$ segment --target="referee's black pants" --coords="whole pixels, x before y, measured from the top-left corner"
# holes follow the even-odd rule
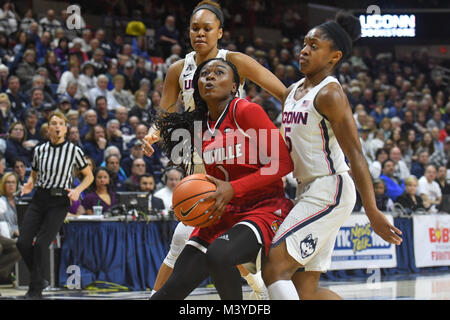
[[[17,246],[24,261],[30,272],[30,280],[29,291],[41,291],[44,278],[45,267],[49,260],[49,246],[62,226],[70,206],[70,201],[67,196],[67,192],[64,190],[62,196],[52,196],[49,189],[38,188],[35,193],[29,206],[26,212],[20,228],[20,234],[17,242]]]

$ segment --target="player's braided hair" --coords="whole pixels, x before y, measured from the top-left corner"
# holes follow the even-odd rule
[[[235,65],[221,58],[212,58],[201,63],[197,68],[193,78],[193,86],[194,90],[193,97],[195,104],[195,109],[192,111],[190,107],[186,112],[178,113],[160,112],[156,118],[154,124],[160,131],[160,135],[162,142],[161,149],[168,157],[172,157],[172,151],[176,148],[181,151],[180,143],[190,144],[190,158],[182,161],[182,167],[188,174],[192,173],[193,165],[193,156],[195,149],[195,141],[202,141],[203,133],[206,127],[208,108],[207,104],[200,95],[198,85],[199,76],[201,71],[206,64],[212,61],[217,60],[224,62],[233,70],[233,81],[239,89],[240,81],[240,77]],[[190,141],[182,141],[182,138],[173,141],[173,132],[178,129],[184,129],[188,131],[190,135]],[[195,128],[194,123],[201,121],[202,132],[195,132]],[[236,92],[230,92],[230,97],[236,95]],[[201,154],[201,150],[197,150],[198,154]],[[174,161],[178,159],[170,159]],[[185,157],[188,155],[182,155]]]

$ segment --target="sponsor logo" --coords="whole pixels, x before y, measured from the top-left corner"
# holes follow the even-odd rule
[[[186,217],[191,212],[198,206],[199,202],[196,202],[193,206],[186,211],[182,211],[184,210],[180,209],[180,212],[183,217]]]

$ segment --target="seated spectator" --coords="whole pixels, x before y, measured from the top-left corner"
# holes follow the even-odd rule
[[[118,105],[111,93],[107,88],[108,86],[108,79],[104,74],[100,74],[97,78],[97,86],[89,90],[88,91],[86,96],[89,99],[90,105],[95,106],[96,104],[96,99],[101,96],[105,97],[107,101],[107,104],[108,110],[114,110],[114,107]]]
[[[175,17],[171,15],[166,17],[164,25],[160,27],[157,31],[157,38],[156,36],[157,43],[162,52],[162,57],[165,59],[170,56],[171,48],[174,44],[178,44],[180,39],[179,40],[180,34],[176,27],[175,21]]]
[[[24,122],[27,139],[23,144],[26,148],[30,148],[31,149],[35,147],[40,141],[40,127],[38,124],[38,120],[39,122],[38,116],[39,114],[37,110],[33,109],[29,109],[25,111],[24,116]]]
[[[31,83],[28,83],[24,85],[23,89],[27,98],[31,96],[34,89],[38,88],[43,90],[44,98],[43,102],[54,104],[55,102],[54,96],[52,90],[46,82],[47,72],[44,68],[40,67],[36,72],[37,74],[33,76]],[[45,76],[44,76],[40,74],[45,74]]]
[[[128,110],[132,108],[134,104],[134,97],[128,90],[124,90],[125,78],[120,73],[113,78],[113,82],[114,88],[111,92],[115,100],[116,106],[113,107],[114,111],[117,107],[121,106],[125,106]]]
[[[95,72],[94,65],[90,61],[84,62],[81,67],[81,73],[78,82],[79,85],[83,96],[86,96],[89,90],[95,88],[97,83],[97,77],[95,76]]]
[[[85,148],[83,143],[81,140],[79,130],[77,126],[71,126],[68,128],[67,137],[68,141],[69,141],[75,145],[78,146],[83,150],[85,150]]]
[[[428,154],[431,155],[433,154],[435,150],[433,141],[433,137],[431,131],[426,131],[423,135],[417,147],[416,154],[417,154],[423,150],[429,151],[428,152]]]
[[[119,106],[115,111],[115,117],[119,122],[119,128],[122,133],[124,137],[130,137],[134,134],[128,122],[128,110],[127,108],[123,106]],[[124,138],[125,142],[128,143],[131,138],[128,139]]]
[[[20,188],[24,185],[28,178],[27,169],[25,162],[22,158],[18,157],[13,162],[12,168],[18,179],[19,188]]]
[[[441,190],[442,195],[449,195],[450,193],[450,184],[447,179],[447,168],[444,166],[439,166],[438,168],[436,180]]]
[[[389,157],[394,163],[395,170],[394,172],[394,176],[401,180],[403,180],[410,176],[410,171],[406,164],[402,159],[402,154],[400,148],[396,147],[392,147],[389,153]]]
[[[58,101],[59,105],[60,104],[67,102],[69,103],[69,109],[66,109],[65,110],[64,114],[68,112],[69,111],[67,110],[72,109],[76,110],[78,106],[78,100],[76,96],[78,89],[79,83],[75,80],[71,80],[67,82],[67,86],[65,92],[59,96]]]
[[[114,119],[114,114],[113,112],[108,110],[109,109],[107,99],[105,96],[98,96],[95,101],[95,108],[97,115],[97,119],[98,123],[104,126],[106,126],[109,121]]]
[[[140,140],[135,140],[133,143],[132,147],[130,149],[130,155],[121,159],[121,166],[124,170],[128,178],[131,174],[131,170],[132,164],[134,160],[139,158],[144,160],[146,164],[145,172],[153,174],[153,170],[150,161],[148,157],[144,157],[142,149],[142,141]]]
[[[57,59],[57,57],[54,51],[48,51],[46,55],[44,61],[43,67],[45,67],[48,73],[48,77],[51,83],[54,84],[59,84],[59,80],[61,77],[62,73],[62,69],[60,64]]]
[[[147,192],[149,197],[149,202],[148,207],[149,211],[161,211],[165,210],[165,208],[164,201],[160,198],[154,196],[154,192],[156,184],[155,181],[154,177],[150,174],[144,174],[139,177],[139,191],[142,192]]]
[[[58,100],[57,108],[56,110],[61,112],[62,113],[67,117],[68,111],[72,110],[71,97],[65,94],[60,96]],[[76,82],[69,82],[68,87],[69,92],[73,92],[76,91],[76,86],[77,86]],[[74,110],[73,110],[73,111],[77,112]],[[75,91],[70,91],[73,90]]]
[[[60,80],[59,85],[57,89],[57,93],[58,95],[62,95],[66,91],[68,82],[71,81],[76,81],[78,84],[80,73],[80,68],[78,63],[73,62],[69,64],[69,69],[62,74]],[[74,98],[81,99],[83,96],[82,88],[79,86],[77,86],[77,92]]]
[[[15,199],[15,194],[19,189],[19,183],[18,176],[13,172],[6,172],[0,181],[0,221],[6,221],[8,226],[9,232],[8,237],[12,239],[19,237],[19,229],[18,222]],[[1,278],[1,271],[0,273],[0,280]],[[0,264],[0,270],[2,267]]]
[[[446,166],[448,162],[449,164],[450,154],[450,136],[447,136],[444,140],[443,146],[443,150],[437,150],[430,156],[429,163],[432,164],[437,167],[442,166]]]
[[[26,148],[23,144],[27,139],[25,130],[25,126],[20,122],[14,122],[10,127],[8,131],[7,146],[5,153],[5,158],[7,163],[9,167],[12,167],[16,158],[21,157],[23,158],[25,162],[27,167],[29,167],[31,162],[31,156],[32,158],[31,150]]]
[[[52,36],[50,32],[46,31],[43,31],[41,35],[40,39],[41,40],[36,43],[36,62],[40,65],[42,65],[47,54],[47,53],[52,51],[51,44]]]
[[[382,165],[382,173],[379,178],[384,181],[386,188],[386,195],[394,201],[396,201],[397,197],[402,194],[405,190],[405,188],[403,180],[399,179],[394,176],[395,167],[394,166],[394,162],[389,159],[384,161]]]
[[[381,173],[382,169],[382,163],[386,160],[387,160],[389,156],[387,150],[383,148],[381,148],[376,151],[376,156],[375,161],[372,162],[369,167],[369,170],[373,179],[378,179]]]
[[[84,142],[85,147],[84,152],[85,150],[86,155],[90,156],[95,162],[96,166],[100,166],[100,165],[104,159],[104,151],[109,145],[107,138],[105,129],[101,124],[97,124],[91,128],[86,136],[85,144]]]
[[[58,44],[54,50],[54,52],[59,62],[60,63],[66,65],[68,60],[69,54],[69,41],[65,36],[58,41]]]
[[[120,166],[120,156],[116,154],[111,154],[105,157],[105,167],[110,170],[111,174],[112,183],[111,183],[114,187],[115,191],[126,191],[125,186],[125,182],[127,178]]]
[[[154,116],[155,116],[156,112],[152,107],[151,109],[151,102],[143,90],[137,90],[134,96],[135,98],[134,105],[129,112],[129,117],[133,116],[137,116],[142,122],[147,123],[151,123]]]
[[[80,134],[81,140],[84,142],[86,140],[86,136],[89,131],[96,125],[98,124],[98,119],[96,111],[92,109],[89,109],[83,113],[83,125],[81,125],[80,130]]]
[[[168,211],[172,210],[172,199],[173,191],[178,182],[184,177],[184,173],[179,168],[171,167],[166,170],[161,179],[165,186],[153,194],[157,197],[160,198],[164,201],[165,209]]]
[[[25,85],[27,82],[31,82],[33,77],[35,74],[38,67],[38,66],[36,62],[36,55],[33,49],[27,49],[24,54],[23,57],[23,62],[19,63],[18,67],[16,71],[16,74],[20,80],[21,84],[21,85]]]
[[[435,181],[436,177],[436,168],[432,165],[428,165],[425,170],[425,174],[418,181],[418,194],[421,196],[424,203],[429,202],[431,206],[428,211],[431,213],[436,213],[441,202],[442,197],[442,193],[439,184]]]
[[[419,179],[423,176],[425,172],[425,168],[428,164],[429,160],[429,155],[427,151],[423,149],[418,155],[418,160],[412,162],[411,170],[411,174],[415,176],[415,177]]]
[[[405,211],[405,213],[410,214],[416,211],[421,210],[426,210],[428,207],[428,205],[425,207],[424,203],[421,197],[416,195],[418,187],[418,179],[414,176],[409,176],[405,181],[405,192],[397,198],[396,203],[400,203]]]
[[[0,93],[0,133],[3,133],[8,131],[10,125],[17,120],[14,115],[11,111],[11,106],[9,98],[7,94],[5,93]]]
[[[392,200],[386,194],[386,187],[384,183],[381,179],[376,179],[373,184],[374,186],[375,197],[377,208],[381,211],[387,212],[391,212],[393,208],[394,204]]]
[[[85,214],[89,215],[93,215],[93,206],[99,205],[103,207],[103,212],[108,210],[116,204],[116,194],[113,188],[111,177],[109,170],[103,167],[97,167],[94,172],[94,181],[88,190],[81,204],[85,211]]]
[[[123,154],[124,148],[124,141],[122,137],[122,133],[120,130],[120,125],[118,120],[116,119],[112,119],[107,122],[106,129],[106,133],[108,137],[109,143],[111,145],[113,145],[117,147],[120,152],[120,154]]]
[[[105,54],[103,49],[99,48],[98,48],[93,51],[92,57],[89,61],[94,67],[94,72],[95,76],[100,76],[98,75],[105,74],[108,70],[108,66],[104,59]]]
[[[17,76],[11,75],[8,79],[8,89],[5,91],[8,95],[10,102],[10,109],[15,117],[18,119],[27,105],[27,98],[21,93],[20,86],[20,81]]]
[[[60,21],[55,18],[55,13],[53,9],[49,9],[46,16],[39,20],[39,24],[43,31],[47,31],[53,36],[54,36],[56,29],[60,28],[62,25]]]
[[[125,181],[124,183],[126,192],[127,191],[138,191],[139,189],[139,177],[144,174],[146,173],[146,164],[143,158],[137,158],[133,160],[131,168],[131,173]]]
[[[444,129],[445,127],[445,123],[446,122],[442,121],[442,115],[439,109],[435,109],[433,112],[433,115],[431,119],[427,121],[426,125],[428,130],[432,130],[432,128],[436,127],[440,130]]]

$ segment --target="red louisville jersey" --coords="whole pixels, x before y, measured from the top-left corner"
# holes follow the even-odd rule
[[[283,183],[281,178],[294,168],[284,141],[279,131],[268,117],[262,107],[243,99],[235,98],[227,106],[217,121],[207,121],[207,127],[203,134],[202,149],[202,156],[207,174],[222,180],[229,181],[236,194],[229,204],[242,205],[249,205],[268,198],[277,197],[284,197]]]

